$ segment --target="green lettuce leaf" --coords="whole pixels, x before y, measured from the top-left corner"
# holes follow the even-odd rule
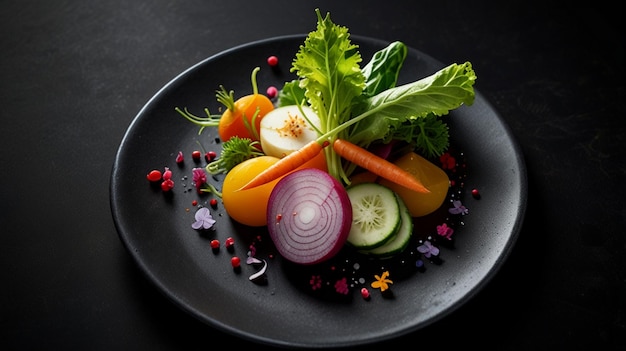
[[[401,131],[406,131],[410,130],[406,124],[411,125],[416,123],[422,118],[445,115],[464,104],[472,106],[475,96],[473,86],[476,79],[476,75],[469,61],[462,64],[452,64],[440,70],[432,75],[411,83],[385,90],[374,96],[361,101],[353,112],[355,123],[352,127],[349,134],[349,141],[359,145],[367,145],[372,141],[381,139],[386,140],[393,138],[406,140],[411,138],[412,134],[402,135]],[[447,138],[447,134],[440,129],[431,135]],[[425,140],[433,145],[447,145],[447,142]],[[431,153],[437,154],[441,152],[425,145],[421,145],[427,149],[431,149]],[[429,122],[428,126],[435,126],[433,122]]]
[[[330,18],[330,13],[324,19],[317,8],[316,13],[318,17],[317,30],[310,33],[296,55],[291,69],[300,79],[300,87],[305,89],[305,95],[311,108],[317,113],[321,121],[321,130],[324,132],[342,123],[350,117],[350,109],[354,98],[361,95],[364,88],[364,78],[359,65],[362,60],[357,46],[350,41],[347,28],[333,23]]]
[[[375,95],[387,89],[395,87],[397,82],[398,77],[403,64],[408,53],[408,49],[404,43],[397,41],[391,43],[386,47],[374,54],[371,59],[362,69],[364,75],[366,80],[363,96],[370,97]]]
[[[350,41],[348,29],[333,23],[328,12],[323,19],[320,12],[316,9],[318,19],[316,31],[311,32],[300,47],[292,64],[291,72],[295,72],[300,79],[300,87],[305,90],[305,96],[309,105],[318,116],[320,120],[320,132],[325,134],[350,119],[352,107],[356,98],[360,97],[365,86],[365,78],[359,66],[362,60],[358,47]],[[342,159],[330,148],[325,148],[328,172],[337,179],[343,179],[347,182],[347,177],[342,168]],[[341,138],[346,134],[348,130],[340,130],[331,134],[330,139]]]

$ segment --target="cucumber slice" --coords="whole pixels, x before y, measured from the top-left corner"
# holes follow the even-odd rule
[[[370,250],[362,251],[362,253],[369,254],[382,258],[388,258],[400,253],[408,247],[413,232],[414,224],[408,208],[400,196],[396,194],[400,209],[401,219],[401,225],[394,239],[379,247]]]
[[[347,239],[347,242],[359,250],[367,250],[382,246],[394,238],[401,224],[401,219],[400,210],[397,198],[394,192],[387,187],[376,183],[361,183],[346,189],[351,202],[353,216],[351,229]]]

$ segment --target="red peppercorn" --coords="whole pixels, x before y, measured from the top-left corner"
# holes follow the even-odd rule
[[[476,189],[472,189],[471,193],[474,198],[479,199],[481,195],[480,194],[478,190]]]
[[[362,298],[367,299],[371,298],[370,297],[370,294],[367,288],[363,287],[365,288],[362,288],[360,292],[362,297]]]
[[[215,239],[210,242],[210,244],[211,248],[216,249],[218,249],[220,246],[220,244],[219,240]]]
[[[271,67],[277,66],[278,62],[278,58],[277,57],[272,55],[267,58],[267,61],[268,65],[273,66]]]
[[[212,151],[208,151],[207,153],[206,151],[205,158],[206,162],[210,162],[214,160],[217,156],[216,152]]]
[[[192,157],[194,160],[195,161],[199,161],[201,157],[201,152],[196,150],[192,152]]]
[[[213,208],[217,207],[218,202],[217,201],[215,198],[213,198],[210,200],[210,204]]]
[[[225,241],[225,245],[227,248],[233,246],[234,244],[234,239],[232,237],[228,237]]]
[[[165,180],[170,180],[172,175],[171,169],[170,171],[168,167],[165,167],[165,172],[164,170],[162,178]]]
[[[174,186],[174,182],[170,179],[165,179],[161,184],[161,189],[165,192],[170,191]]]
[[[161,180],[162,176],[162,173],[158,170],[151,170],[147,175],[147,179],[152,182],[156,182]]]
[[[198,202],[197,200],[193,200],[192,202],[192,206],[197,206]]]
[[[237,268],[241,266],[240,265],[241,261],[239,257],[235,256],[231,258],[231,264],[233,268]]]

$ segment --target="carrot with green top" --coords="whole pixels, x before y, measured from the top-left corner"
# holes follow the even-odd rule
[[[412,190],[422,193],[428,193],[430,192],[415,176],[387,160],[374,154],[363,148],[348,141],[341,139],[336,139],[333,144],[333,150],[343,158],[381,177]]]
[[[321,143],[316,140],[312,140],[302,148],[287,155],[262,172],[260,173],[239,189],[239,191],[253,188],[270,182],[292,171],[301,166],[318,155],[329,143],[325,141]]]

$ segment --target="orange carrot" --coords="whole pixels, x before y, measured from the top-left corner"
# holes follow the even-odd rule
[[[423,193],[428,193],[430,192],[415,176],[385,159],[378,156],[359,146],[345,140],[340,139],[336,139],[333,144],[334,151],[343,158],[359,166],[364,168],[377,175],[412,190]]]
[[[300,149],[287,155],[253,178],[249,182],[239,189],[239,191],[256,187],[270,182],[284,175],[297,168],[318,155],[324,147],[328,145],[328,141],[321,144],[315,140],[313,140]]]

